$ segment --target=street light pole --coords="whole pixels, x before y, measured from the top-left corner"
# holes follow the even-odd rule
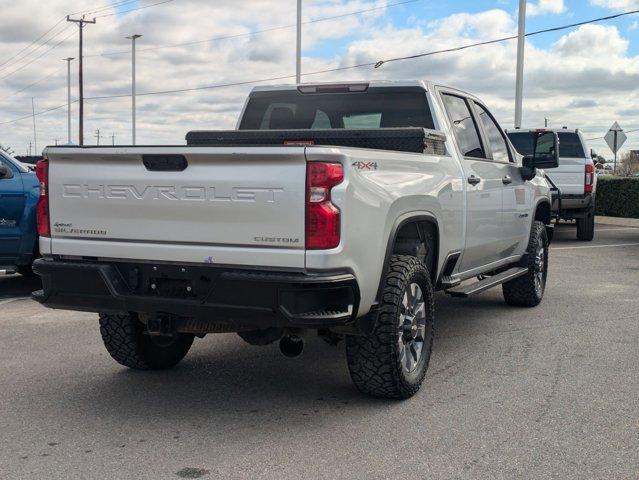
[[[516,84],[515,115],[515,120],[514,125],[516,129],[521,128],[522,118],[523,86],[524,60],[525,38],[526,3],[526,0],[519,0],[518,36],[517,53]]]
[[[70,63],[75,58],[71,57],[67,57],[69,58],[64,59],[67,63],[67,89],[68,117],[67,121],[68,125],[68,136],[67,143],[71,145],[71,84],[71,67]]]
[[[129,36],[125,38],[132,40],[132,91],[131,95],[132,101],[132,145],[136,145],[136,68],[135,45],[136,39],[141,37],[143,35],[137,34]]]
[[[301,55],[302,43],[301,45],[302,37],[302,0],[297,0],[297,25],[296,48],[296,84],[301,84]]]

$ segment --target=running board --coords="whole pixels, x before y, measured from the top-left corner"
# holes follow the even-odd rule
[[[515,267],[493,276],[484,279],[471,284],[463,285],[453,288],[444,291],[454,297],[463,297],[465,298],[485,291],[489,289],[514,279],[524,275],[528,272],[528,268],[520,267]]]

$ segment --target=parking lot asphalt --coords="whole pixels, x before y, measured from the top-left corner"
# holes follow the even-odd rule
[[[173,370],[165,372],[132,372],[112,361],[100,341],[96,315],[45,309],[27,297],[38,283],[15,275],[0,278],[0,479],[175,479],[179,478],[356,479],[419,478],[442,479],[639,479],[639,228],[598,226],[593,243],[574,241],[574,226],[560,226],[551,250],[549,280],[543,304],[533,309],[517,309],[504,304],[499,288],[466,301],[437,294],[437,334],[430,368],[421,392],[406,402],[378,400],[360,396],[350,382],[342,343],[336,349],[315,338],[309,341],[303,355],[295,360],[282,357],[276,345],[252,348],[233,335],[211,335],[197,341],[187,358]]]

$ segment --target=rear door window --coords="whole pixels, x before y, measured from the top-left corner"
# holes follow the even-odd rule
[[[480,138],[478,129],[467,102],[464,98],[448,94],[442,94],[443,101],[453,127],[454,133],[463,156],[467,157],[482,158],[486,158],[485,153]]]
[[[559,140],[559,157],[580,158],[584,158],[586,157],[582,143],[578,134],[573,132],[558,132]]]
[[[507,163],[511,161],[509,150],[503,133],[501,129],[492,116],[482,105],[475,103],[480,120],[482,124],[492,151],[492,157],[494,161]]]

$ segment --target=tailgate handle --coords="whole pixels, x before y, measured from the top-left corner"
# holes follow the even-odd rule
[[[188,167],[188,163],[186,159],[183,155],[170,155],[152,154],[142,155],[143,163],[147,170],[152,171],[166,172],[175,171],[183,171]]]

